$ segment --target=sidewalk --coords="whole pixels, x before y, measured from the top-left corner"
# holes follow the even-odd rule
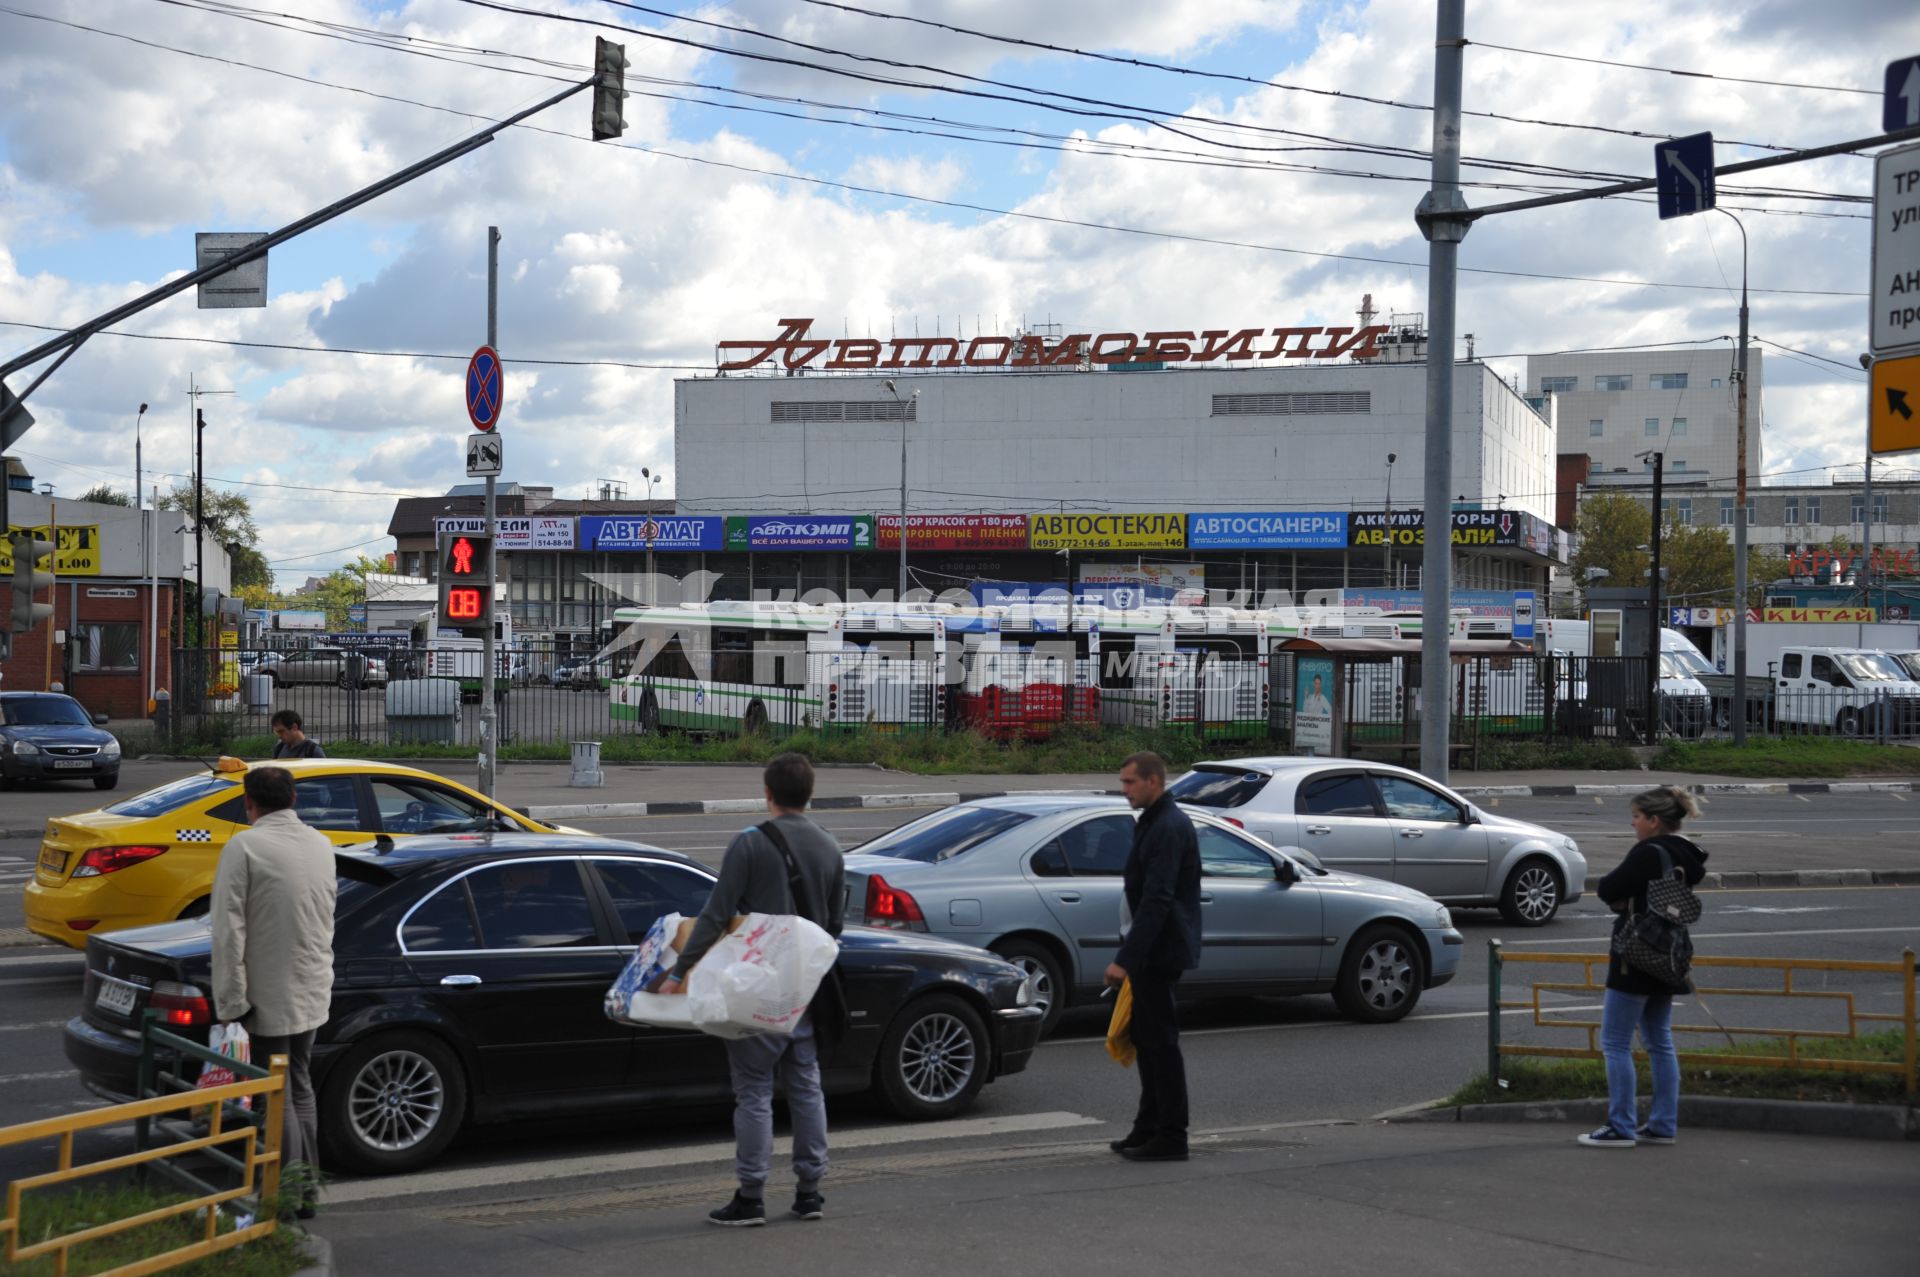
[[[1920,1236],[1920,1162],[1905,1143],[1689,1130],[1677,1147],[1598,1152],[1574,1145],[1577,1127],[1366,1124],[1250,1128],[1197,1138],[1188,1164],[1132,1165],[1114,1157],[1098,1139],[1027,1136],[1024,1143],[844,1154],[826,1182],[828,1218],[807,1224],[785,1217],[784,1164],[777,1168],[767,1229],[718,1230],[703,1219],[731,1188],[725,1162],[648,1172],[627,1182],[575,1182],[571,1188],[520,1186],[435,1198],[397,1196],[323,1208],[314,1230],[332,1242],[338,1272],[520,1274],[563,1267],[572,1275],[710,1271],[717,1264],[802,1277],[911,1271],[917,1274],[1299,1271],[1370,1274],[1411,1269],[1430,1274],[1639,1273],[1651,1266],[1698,1273],[1810,1272],[1911,1273]]]

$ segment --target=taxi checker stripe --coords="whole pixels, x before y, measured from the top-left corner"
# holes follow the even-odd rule
[[[175,831],[175,840],[182,842],[197,842],[210,843],[212,839],[212,831],[207,829],[180,829]]]

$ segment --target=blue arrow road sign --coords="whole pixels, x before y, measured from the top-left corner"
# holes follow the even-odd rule
[[[1706,132],[1657,143],[1654,149],[1654,157],[1659,219],[1665,220],[1709,210],[1715,208],[1714,149],[1712,133]]]
[[[1886,71],[1883,107],[1883,131],[1892,132],[1920,125],[1920,56],[1912,56],[1891,63]]]
[[[475,352],[470,361],[466,378],[466,400],[471,422],[477,430],[490,431],[497,425],[503,400],[503,379],[499,357],[490,347],[482,346]]]

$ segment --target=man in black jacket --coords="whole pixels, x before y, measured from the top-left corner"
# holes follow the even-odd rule
[[[1124,874],[1126,901],[1132,920],[1115,960],[1105,972],[1108,987],[1132,981],[1131,1040],[1136,1050],[1142,1095],[1131,1133],[1110,1147],[1134,1162],[1187,1160],[1189,1108],[1173,991],[1182,973],[1199,965],[1201,951],[1200,864],[1196,835],[1190,819],[1166,793],[1166,764],[1157,754],[1146,752],[1128,758],[1119,776],[1130,805],[1140,812]]]

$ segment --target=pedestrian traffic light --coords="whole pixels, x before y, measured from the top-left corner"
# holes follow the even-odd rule
[[[596,36],[595,71],[592,110],[592,134],[595,141],[619,137],[624,133],[625,75],[628,65],[623,46]]]
[[[493,592],[488,575],[491,539],[485,536],[462,533],[442,533],[439,538],[439,626],[457,629],[485,628],[492,624]]]
[[[17,534],[10,538],[13,559],[11,625],[10,632],[27,633],[53,612],[52,604],[35,602],[37,592],[54,586],[55,578],[50,569],[54,548],[51,543],[26,534]]]

